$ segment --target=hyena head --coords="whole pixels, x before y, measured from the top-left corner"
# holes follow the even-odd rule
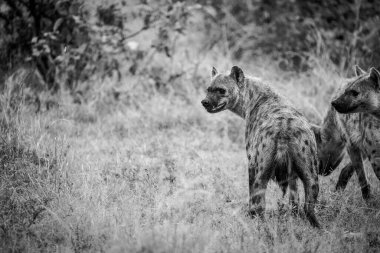
[[[211,83],[207,89],[207,93],[206,98],[201,101],[202,104],[209,113],[216,113],[228,109],[233,109],[238,102],[239,95],[244,88],[244,81],[245,79],[243,71],[238,67],[234,66],[231,70],[230,74],[218,74],[217,70],[213,66],[211,78]]]
[[[368,73],[363,70],[360,67],[356,66],[355,67],[356,78],[352,81],[348,82],[344,87],[337,98],[332,101],[332,106],[340,113],[373,112],[378,110],[380,105],[380,74],[378,70],[372,67]]]
[[[317,126],[312,124],[312,129],[315,135],[316,139],[318,152],[319,164],[318,174],[327,176],[334,170],[338,167],[344,157],[345,142],[338,130],[334,127],[330,128],[324,123],[323,127]]]

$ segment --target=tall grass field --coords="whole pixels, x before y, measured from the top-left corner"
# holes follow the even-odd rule
[[[203,49],[195,25],[192,31],[178,38],[174,54],[169,58],[162,54],[153,54],[140,64],[147,66],[134,75],[127,74],[130,63],[120,64],[121,80],[114,74],[102,78],[95,76],[80,84],[89,88],[87,95],[78,102],[64,88],[53,95],[40,93],[41,110],[36,113],[35,103],[22,97],[16,106],[9,105],[13,93],[8,91],[17,84],[10,82],[1,94],[0,149],[0,252],[128,252],[149,253],[186,252],[380,252],[380,185],[369,164],[365,161],[365,170],[371,186],[373,198],[367,203],[363,200],[356,175],[352,177],[346,189],[340,192],[334,190],[341,169],[348,161],[348,156],[331,176],[319,177],[320,191],[315,212],[323,229],[314,229],[302,215],[293,215],[290,209],[287,194],[284,199],[278,186],[271,181],[266,192],[266,211],[263,217],[252,218],[247,215],[248,203],[248,168],[244,141],[245,121],[227,110],[217,114],[208,114],[200,104],[210,80],[212,66],[227,72],[236,64],[248,74],[260,78],[286,97],[313,123],[320,124],[329,106],[333,93],[353,72],[343,72],[324,57],[310,57],[312,69],[302,72],[283,71],[274,59],[264,56],[250,57],[234,60],[227,48]],[[133,45],[144,48],[151,35],[148,31],[127,41]],[[298,181],[302,206],[303,198],[303,185]],[[182,73],[171,79],[166,75]],[[46,110],[47,101],[55,102]],[[145,71],[155,72],[153,77]]]

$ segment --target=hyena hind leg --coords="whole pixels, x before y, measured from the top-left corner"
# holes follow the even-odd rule
[[[282,174],[277,171],[280,171],[281,169],[276,170],[276,178],[281,180],[278,181],[280,188],[282,191],[282,197],[284,198],[286,194],[287,189],[289,189],[289,204],[292,210],[292,212],[297,211],[298,213],[298,207],[299,199],[297,187],[297,176],[296,174],[287,172]],[[284,168],[281,170],[285,171],[290,168]],[[283,203],[281,206],[279,206],[281,210],[283,207]]]
[[[252,217],[258,215],[262,215],[265,209],[265,193],[270,177],[271,173],[270,169],[271,170],[270,166],[267,167],[270,167],[258,172],[254,180],[250,180],[251,184],[249,187],[250,190],[249,195],[249,215]]]
[[[313,226],[317,228],[321,227],[316,217],[315,212],[315,205],[316,205],[319,192],[318,177],[313,171],[316,171],[316,168],[312,168],[309,170],[304,170],[307,168],[304,168],[298,165],[295,165],[295,172],[296,170],[298,176],[301,180],[303,184],[305,193],[305,198],[304,211],[307,218],[311,224]]]
[[[297,178],[296,176],[292,176],[289,180],[289,202],[292,209],[292,211],[294,214],[298,214],[299,210],[299,197],[297,183]]]

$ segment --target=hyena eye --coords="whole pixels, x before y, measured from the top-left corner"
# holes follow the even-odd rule
[[[355,96],[353,97],[357,97],[359,94],[359,92],[355,90],[350,90],[350,95]]]
[[[218,92],[222,95],[226,94],[226,89],[222,88],[218,88]]]

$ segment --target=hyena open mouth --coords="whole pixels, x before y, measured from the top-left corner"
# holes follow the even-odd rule
[[[215,113],[219,112],[223,110],[227,103],[228,102],[225,102],[221,104],[214,108],[212,108],[208,110],[206,110],[210,113]]]
[[[359,105],[354,106],[350,108],[348,108],[341,106],[335,106],[333,105],[337,112],[344,114],[351,113],[355,111],[359,106]]]

